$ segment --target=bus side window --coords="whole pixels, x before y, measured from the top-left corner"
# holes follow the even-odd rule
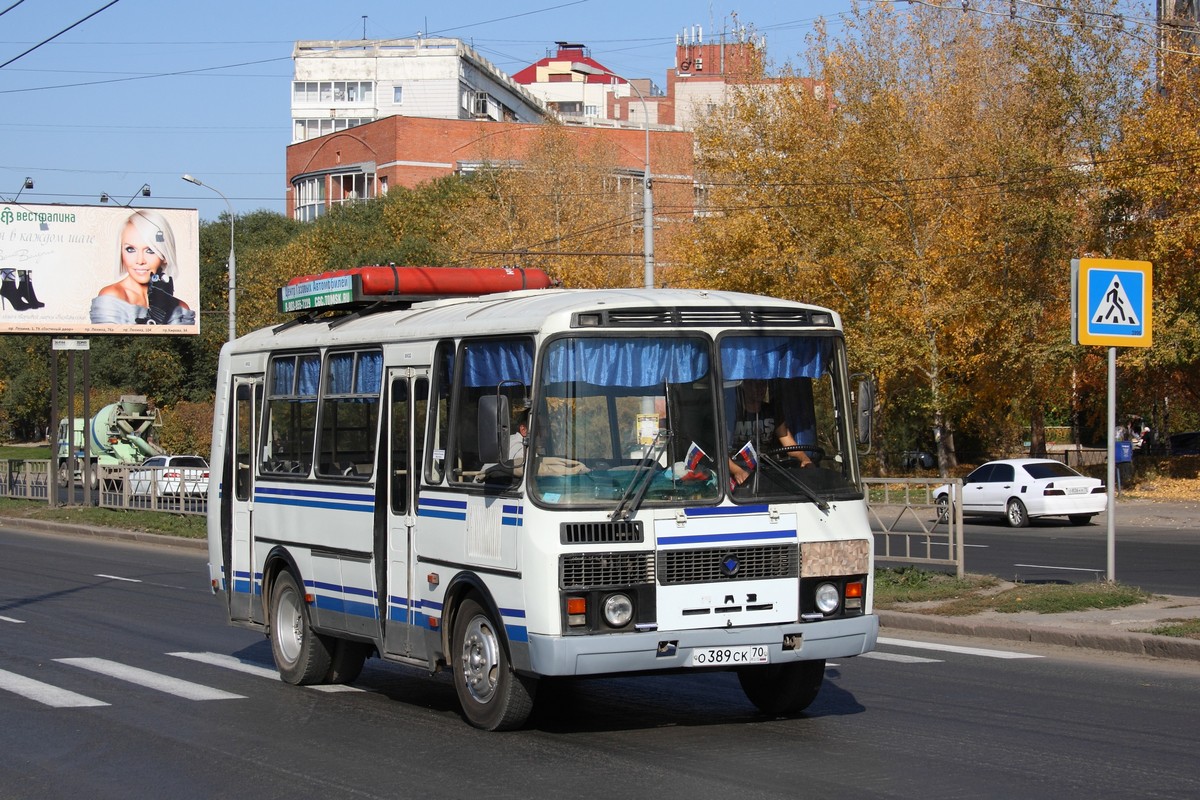
[[[251,386],[247,384],[239,384],[236,389],[235,408],[235,420],[233,464],[235,493],[237,499],[243,501],[249,500],[251,488],[251,461],[254,456],[252,444],[252,433],[254,424]]]
[[[392,380],[391,391],[391,452],[390,473],[391,511],[398,514],[407,512],[409,476],[408,468],[410,449],[410,405],[407,379]]]
[[[454,369],[455,355],[453,341],[447,340],[439,343],[435,357],[434,379],[431,396],[428,403],[427,421],[428,425],[428,444],[426,451],[428,458],[425,469],[426,481],[433,485],[441,484],[445,476],[446,455],[450,426],[450,400]]]

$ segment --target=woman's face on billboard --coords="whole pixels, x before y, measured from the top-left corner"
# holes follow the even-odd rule
[[[148,283],[152,275],[156,274],[163,264],[164,260],[152,242],[148,241],[141,233],[133,223],[128,223],[124,229],[121,240],[121,255],[123,267],[130,276],[139,283]]]

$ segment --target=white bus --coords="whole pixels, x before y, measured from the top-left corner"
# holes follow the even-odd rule
[[[429,299],[394,291],[382,303],[341,314],[306,313],[292,322],[246,335],[222,348],[216,397],[208,524],[211,582],[233,623],[266,633],[281,677],[292,684],[353,682],[370,655],[435,672],[449,668],[467,722],[487,730],[518,728],[527,720],[540,677],[733,669],[752,704],[768,714],[798,713],[817,697],[826,661],[873,650],[879,625],[872,608],[873,547],[857,453],[852,397],[840,318],[827,309],[759,296],[700,290],[568,290],[551,288]],[[320,307],[329,297],[305,298],[302,279],[280,294],[280,308]],[[367,298],[359,268],[340,274],[359,301]]]

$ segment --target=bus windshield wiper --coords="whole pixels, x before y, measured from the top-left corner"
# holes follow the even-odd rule
[[[821,511],[825,512],[829,511],[829,505],[817,492],[796,476],[786,467],[779,463],[775,458],[764,453],[760,453],[760,463],[768,465],[782,475],[805,495],[814,502]]]
[[[635,472],[622,497],[610,516],[610,521],[626,521],[637,511],[653,478],[654,472],[670,438],[668,430],[660,429],[652,445],[635,467]]]

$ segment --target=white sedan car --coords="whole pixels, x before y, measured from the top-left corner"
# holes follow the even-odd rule
[[[1103,481],[1080,474],[1061,462],[1048,459],[1021,458],[991,461],[979,466],[963,480],[962,514],[1003,517],[1011,527],[1025,527],[1031,518],[1065,516],[1073,525],[1084,525],[1107,508],[1107,495]],[[934,490],[939,521],[946,521],[950,511],[950,485],[943,485]]]
[[[154,456],[145,460],[140,466],[129,473],[130,491],[133,495],[176,496],[182,491],[184,495],[202,495],[208,493],[209,469],[206,460],[199,456]]]

